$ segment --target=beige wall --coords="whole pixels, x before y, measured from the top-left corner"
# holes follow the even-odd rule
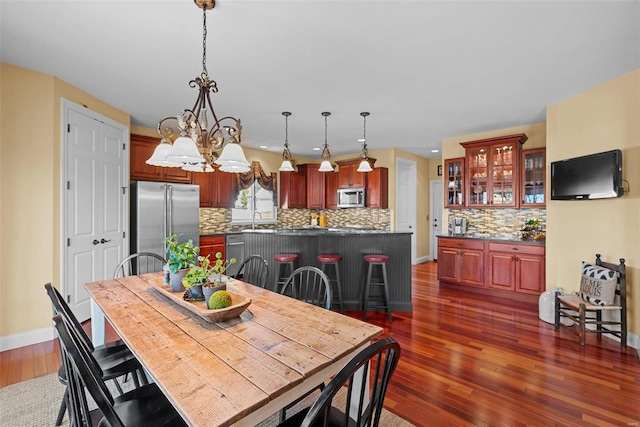
[[[0,224],[0,338],[51,326],[51,307],[43,287],[45,282],[52,282],[60,289],[60,167],[61,163],[60,120],[61,99],[65,98],[128,126],[130,116],[53,76],[6,64],[0,63],[1,114],[0,119],[0,201],[2,214]],[[30,158],[26,163],[22,158]]]
[[[628,276],[628,315],[630,332],[640,336],[640,68],[621,77],[560,103],[547,107],[547,165],[553,161],[614,149],[621,149],[623,153],[623,177],[628,183],[629,192],[621,198],[581,201],[548,201],[547,206],[547,249],[546,280],[548,289],[558,286],[572,292],[579,288],[580,260],[593,261],[596,253],[601,253],[604,259],[613,262],[625,257]]]

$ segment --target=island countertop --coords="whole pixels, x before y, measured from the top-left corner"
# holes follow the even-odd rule
[[[503,233],[503,234],[475,233],[470,234],[458,235],[449,234],[437,235],[438,238],[449,238],[473,240],[491,241],[496,242],[503,243],[505,242],[543,246],[545,245],[545,239],[538,240],[518,238],[510,234]]]
[[[275,291],[276,272],[279,265],[274,260],[274,256],[279,253],[296,253],[299,257],[296,266],[321,266],[317,258],[319,254],[340,254],[343,258],[339,265],[342,285],[343,301],[345,309],[361,309],[363,285],[366,273],[363,257],[366,254],[386,254],[390,258],[387,264],[387,272],[390,295],[390,304],[392,311],[411,311],[411,233],[379,230],[367,230],[348,228],[297,228],[243,230],[245,256],[257,254],[263,257],[269,265],[268,288]]]

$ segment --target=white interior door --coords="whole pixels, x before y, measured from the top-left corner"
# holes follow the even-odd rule
[[[80,321],[88,320],[91,311],[90,298],[83,285],[87,282],[111,278],[117,264],[125,256],[125,241],[127,198],[124,183],[128,181],[127,160],[125,154],[127,128],[80,106],[67,101],[63,105],[63,159],[64,163],[63,172],[63,252],[62,292],[71,308]]]
[[[396,231],[401,232],[411,232],[411,260],[412,264],[416,264],[416,243],[417,239],[416,218],[416,209],[417,186],[416,181],[417,177],[416,172],[416,163],[412,161],[400,158],[396,158]]]
[[[437,259],[437,235],[441,235],[443,232],[442,216],[443,206],[443,187],[442,180],[430,180],[430,216],[431,220],[430,223],[431,227],[430,238],[430,251],[432,259]]]

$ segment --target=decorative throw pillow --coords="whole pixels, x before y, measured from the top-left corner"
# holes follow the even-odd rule
[[[615,293],[618,276],[617,272],[595,265],[590,264],[582,261],[582,272],[579,296],[586,301],[592,304],[602,306],[614,304]]]

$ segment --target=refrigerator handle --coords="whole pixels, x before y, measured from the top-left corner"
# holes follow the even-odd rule
[[[167,216],[167,220],[166,222],[169,235],[169,236],[173,235],[172,224],[173,221],[172,216],[172,187],[171,185],[167,185],[167,193],[166,202],[167,210],[166,208]]]
[[[165,184],[164,189],[164,202],[163,207],[164,205],[163,213],[163,253],[166,254],[167,252],[167,244],[164,240],[164,238],[171,236],[168,232],[168,217],[167,213],[168,207],[168,185]]]

